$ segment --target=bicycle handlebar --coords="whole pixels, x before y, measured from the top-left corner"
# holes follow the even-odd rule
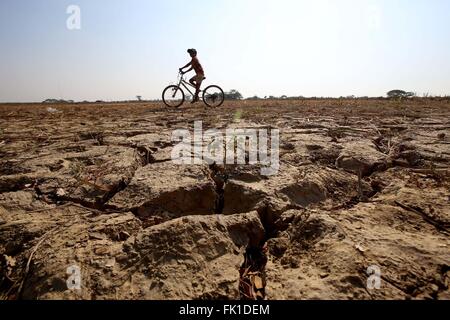
[[[183,78],[185,73],[184,73],[181,71],[179,71],[178,76],[182,78]]]

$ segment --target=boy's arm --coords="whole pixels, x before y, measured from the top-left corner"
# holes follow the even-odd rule
[[[181,72],[182,72],[182,70],[192,65],[192,61],[190,62],[183,67],[178,70]],[[188,72],[192,70],[192,68],[188,71],[186,72]]]
[[[184,72],[182,70],[183,73],[187,73],[193,70],[193,67],[190,68],[190,69]]]

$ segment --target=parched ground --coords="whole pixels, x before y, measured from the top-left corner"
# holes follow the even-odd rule
[[[290,299],[449,299],[450,255],[450,102],[423,100],[403,102],[383,100],[307,100],[303,101],[263,101],[229,102],[215,110],[198,105],[169,111],[160,104],[22,105],[0,105],[0,299],[237,299],[241,298]],[[176,129],[192,129],[195,120],[202,120],[205,128],[277,128],[281,130],[279,175],[263,177],[258,166],[180,166],[171,162],[171,132]],[[73,265],[81,270],[81,290],[69,290],[67,284]],[[380,272],[380,287],[372,289],[375,283],[373,270]]]

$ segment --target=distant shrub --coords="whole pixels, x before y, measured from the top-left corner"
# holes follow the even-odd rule
[[[241,93],[236,90],[233,89],[233,90],[224,93],[224,96],[226,100],[239,100],[243,99],[243,97]]]
[[[406,98],[410,98],[415,96],[415,93],[411,92],[407,92],[402,90],[392,90],[387,93],[387,96],[390,98],[396,98],[401,99]]]

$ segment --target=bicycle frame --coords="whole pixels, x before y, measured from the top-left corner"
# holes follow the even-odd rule
[[[178,85],[178,86],[180,89],[182,85],[193,97],[194,95],[194,93],[188,88],[190,87],[196,89],[193,85],[184,79],[184,75],[180,74],[180,79]],[[204,92],[202,91],[204,90],[200,90],[200,93]],[[175,92],[174,95],[176,94]]]

